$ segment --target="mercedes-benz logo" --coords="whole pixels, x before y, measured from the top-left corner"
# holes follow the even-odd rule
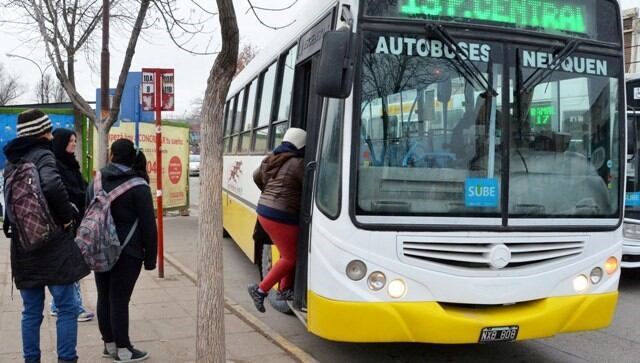
[[[489,263],[492,268],[497,269],[501,269],[505,267],[510,263],[511,259],[511,251],[506,245],[502,244],[493,245],[490,250],[488,254]]]

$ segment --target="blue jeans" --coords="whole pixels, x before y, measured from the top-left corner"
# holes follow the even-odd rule
[[[77,301],[78,311],[78,315],[79,315],[85,312],[84,306],[83,305],[80,287],[80,283],[76,282],[75,284],[74,282],[74,294]],[[55,314],[59,313],[58,312],[55,301],[53,299],[50,304],[50,311]]]
[[[60,285],[48,286],[50,292],[55,300],[58,310],[56,325],[57,333],[57,353],[59,359],[71,361],[77,359],[76,344],[77,346],[77,316],[78,308],[74,290],[74,284]],[[43,319],[43,315],[45,296],[44,287],[39,288],[25,289],[20,290],[23,303],[22,323],[21,324],[23,347],[23,353],[25,361],[37,360],[41,357],[40,344],[40,327]]]

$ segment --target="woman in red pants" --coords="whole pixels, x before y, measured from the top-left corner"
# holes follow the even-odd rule
[[[291,128],[285,133],[282,143],[269,155],[262,162],[260,166],[253,174],[254,181],[262,193],[257,206],[258,220],[278,249],[280,254],[280,258],[260,284],[252,284],[247,288],[258,311],[265,312],[264,300],[273,286],[279,283],[279,293],[285,298],[290,298],[296,261],[296,247],[299,231],[299,220],[303,174],[303,162],[306,133],[303,129]]]

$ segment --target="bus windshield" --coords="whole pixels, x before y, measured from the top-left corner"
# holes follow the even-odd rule
[[[364,32],[360,85],[360,125],[357,196],[357,213],[367,215],[441,216],[448,217],[495,217],[530,218],[615,217],[619,215],[618,198],[620,183],[618,100],[618,72],[615,60],[573,52],[557,71],[547,72],[542,82],[532,83],[530,91],[521,93],[514,90],[547,63],[537,63],[552,55],[537,55],[534,50],[520,49],[507,57],[513,64],[503,65],[506,51],[500,43],[456,38],[457,44],[488,81],[497,95],[474,85],[452,60],[456,56],[441,41],[414,34],[397,34]],[[507,107],[503,106],[503,91],[511,93]],[[508,84],[503,84],[505,70],[509,72]],[[505,200],[501,189],[509,185]]]
[[[542,216],[564,217],[579,216],[611,217],[618,213],[618,194],[620,190],[620,159],[619,84],[618,77],[622,76],[615,60],[576,52],[566,59],[558,69],[528,91],[517,86],[515,116],[511,125],[512,129],[509,200],[509,213],[511,217]],[[519,64],[511,68],[523,82],[544,66],[531,57],[539,57],[538,52],[527,48],[519,50]],[[546,53],[545,57],[552,57]]]

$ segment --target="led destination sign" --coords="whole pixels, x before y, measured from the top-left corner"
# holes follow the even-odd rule
[[[552,33],[569,33],[592,37],[596,21],[597,6],[595,0],[451,0],[369,0],[365,12],[367,16],[397,17],[406,18],[443,20],[472,23],[487,23],[497,25],[506,25],[511,27],[540,30]]]
[[[585,7],[566,2],[538,0],[400,0],[400,13],[409,16],[442,16],[512,24],[518,27],[529,27],[542,28],[554,31],[566,31],[578,33],[584,33],[586,29],[585,15],[586,11]]]

